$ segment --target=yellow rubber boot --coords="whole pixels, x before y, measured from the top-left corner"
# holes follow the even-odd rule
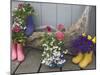
[[[75,64],[77,64],[82,60],[83,56],[84,55],[80,52],[79,54],[78,52],[78,55],[72,58],[72,62]]]
[[[79,64],[80,68],[84,69],[92,62],[93,58],[93,51],[92,51],[88,53],[86,53],[84,54],[84,58],[83,59]]]
[[[95,36],[92,40],[92,41],[95,45],[96,41],[96,37]]]

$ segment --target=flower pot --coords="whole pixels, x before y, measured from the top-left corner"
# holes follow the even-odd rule
[[[17,43],[17,60],[21,62],[22,61],[23,61],[25,57],[24,54],[23,49],[23,45],[21,43]]]
[[[30,15],[26,18],[26,28],[25,32],[26,36],[28,36],[32,35],[33,31],[35,30],[35,26],[34,22],[33,17],[34,16]]]
[[[17,58],[17,54],[16,49],[17,51],[16,44],[17,43],[12,43],[11,49],[12,51],[11,52],[12,56],[11,59],[14,60]]]

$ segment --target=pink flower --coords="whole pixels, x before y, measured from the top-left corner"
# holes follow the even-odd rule
[[[49,26],[47,26],[46,29],[47,32],[51,32],[51,27]]]
[[[18,7],[20,9],[22,9],[23,5],[24,4],[19,4]]]
[[[17,25],[15,25],[15,27],[11,30],[14,32],[20,32],[21,28]]]
[[[57,27],[58,30],[61,31],[64,29],[64,25],[62,24],[58,24]]]
[[[64,33],[60,31],[57,31],[55,35],[56,35],[56,39],[60,41],[64,40]]]

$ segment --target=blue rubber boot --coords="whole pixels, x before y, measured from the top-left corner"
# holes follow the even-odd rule
[[[35,26],[32,15],[29,15],[26,20],[26,27],[25,34],[28,38],[31,34],[32,36],[33,31],[34,33],[35,27]]]

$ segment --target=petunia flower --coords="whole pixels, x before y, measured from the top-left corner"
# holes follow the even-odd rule
[[[18,7],[20,9],[22,9],[23,5],[24,4],[19,4]]]
[[[15,24],[15,28],[14,26],[12,30],[14,32],[20,32],[21,30],[20,26],[16,25]]]
[[[46,29],[47,32],[51,32],[51,27],[49,26],[47,26]]]

